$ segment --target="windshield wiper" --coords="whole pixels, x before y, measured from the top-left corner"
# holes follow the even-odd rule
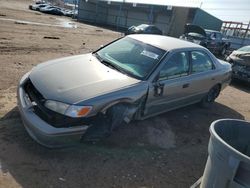
[[[124,70],[118,66],[104,59],[96,52],[92,53],[101,63],[109,67],[110,68],[114,69],[130,77],[136,78],[137,79],[141,79],[141,78],[135,75]]]
[[[128,73],[122,70],[122,68],[121,70],[119,66],[117,66],[110,62],[104,59],[97,53],[93,53],[93,54],[100,62],[109,67],[113,69],[117,70],[122,73],[128,75]]]
[[[91,53],[94,55],[92,56],[95,56],[101,63],[103,60],[100,55],[96,52]]]

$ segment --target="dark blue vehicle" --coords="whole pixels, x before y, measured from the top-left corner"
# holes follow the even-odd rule
[[[137,26],[132,26],[129,28],[128,29],[126,33],[125,33],[126,35],[131,34],[154,34],[161,35],[163,34],[161,30],[154,25],[142,24]]]
[[[64,13],[62,9],[58,7],[53,6],[49,6],[47,7],[41,8],[40,11],[44,13],[56,15],[61,15],[59,16],[64,15]]]

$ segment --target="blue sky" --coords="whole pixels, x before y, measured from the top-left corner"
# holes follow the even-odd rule
[[[203,0],[201,6],[201,8],[205,10],[211,14],[225,21],[237,21],[247,23],[250,21],[250,0]]]
[[[127,2],[149,3],[177,6],[202,7],[201,8],[224,21],[235,21],[247,23],[250,21],[250,0],[125,0]],[[116,0],[119,1],[124,1],[124,0]]]

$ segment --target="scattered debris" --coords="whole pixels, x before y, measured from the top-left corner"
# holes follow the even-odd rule
[[[64,181],[65,182],[67,180],[61,177],[59,179],[60,181]]]
[[[20,65],[24,65],[23,64],[22,62],[14,62],[14,64]]]
[[[45,39],[61,39],[59,37],[47,36],[42,37]]]
[[[95,30],[98,32],[103,32],[103,30],[97,29]]]
[[[20,21],[15,21],[14,23],[16,24],[27,25],[28,23]]]

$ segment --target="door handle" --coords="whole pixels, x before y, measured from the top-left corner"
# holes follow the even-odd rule
[[[187,83],[183,85],[182,88],[186,88],[190,86],[189,85],[191,84]]]

